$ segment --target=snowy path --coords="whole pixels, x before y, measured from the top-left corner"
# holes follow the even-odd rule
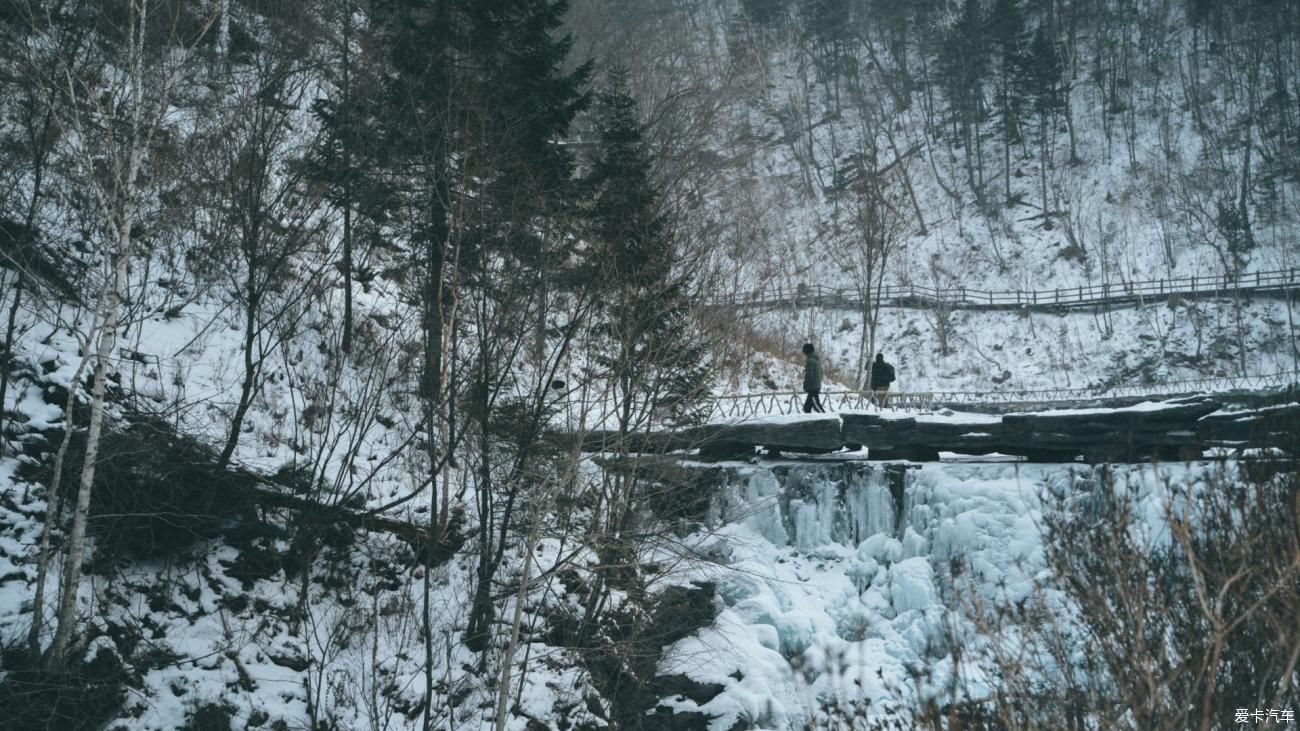
[[[1275,294],[1300,291],[1300,269],[1286,269],[1245,273],[1234,279],[1229,274],[1108,283],[1046,290],[1007,290],[995,291],[963,288],[938,289],[914,285],[886,285],[879,293],[877,306],[904,308],[990,310],[1040,310],[1045,311],[1102,306],[1127,306],[1158,302],[1175,296],[1188,298],[1226,296],[1234,293]],[[712,307],[753,308],[816,308],[856,310],[862,308],[863,298],[857,290],[816,286],[793,289],[782,287],[743,294],[711,297],[706,304]]]

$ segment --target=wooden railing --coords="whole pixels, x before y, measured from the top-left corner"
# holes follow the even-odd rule
[[[1245,273],[1238,275],[1198,276],[1130,282],[1108,283],[1047,290],[985,290],[970,288],[939,289],[917,285],[886,285],[879,290],[878,304],[883,307],[900,307],[970,309],[1051,309],[1130,304],[1176,297],[1218,296],[1235,292],[1273,292],[1300,291],[1300,268]],[[756,308],[792,307],[797,308],[860,309],[864,298],[856,290],[815,285],[808,287],[779,287],[728,295],[715,295],[704,300],[706,307]]]

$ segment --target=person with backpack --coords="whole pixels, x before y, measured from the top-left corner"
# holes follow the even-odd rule
[[[884,408],[887,402],[889,386],[895,381],[895,370],[893,366],[885,361],[882,354],[878,353],[874,362],[871,367],[869,384],[869,388],[873,391],[878,406]]]
[[[807,395],[803,408],[803,413],[810,413],[814,411],[821,413],[826,413],[820,401],[820,393],[822,382],[822,371],[819,357],[815,352],[814,346],[810,343],[806,343],[801,350],[805,356],[805,364],[803,389]]]

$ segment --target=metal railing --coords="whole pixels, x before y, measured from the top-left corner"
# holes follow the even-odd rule
[[[1267,292],[1300,291],[1300,268],[1233,274],[1200,276],[1100,284],[1047,290],[985,290],[965,287],[943,289],[914,285],[884,285],[874,297],[882,307],[947,307],[953,309],[1055,309],[1139,303],[1177,296],[1214,296],[1237,292]],[[864,297],[857,290],[815,286],[789,288],[785,286],[726,296],[715,295],[704,300],[707,307],[758,308],[791,307],[798,308],[857,309],[862,307]]]
[[[716,396],[712,402],[711,420],[730,420],[769,415],[784,415],[801,413],[806,394],[795,391],[783,391],[755,394]],[[874,395],[868,391],[830,391],[821,393],[820,402],[827,412],[866,410],[878,407]],[[931,407],[933,394],[900,392],[887,395],[886,408],[907,411],[924,411]]]
[[[977,405],[1057,405],[1108,399],[1163,396],[1168,397],[1197,393],[1217,393],[1242,390],[1251,391],[1284,388],[1300,381],[1300,372],[1290,371],[1270,374],[1230,377],[1207,378],[1163,383],[1055,389],[916,392],[890,392],[884,407],[885,411],[924,412],[948,406]],[[715,396],[709,419],[715,421],[801,413],[805,394],[796,390],[750,394]],[[820,400],[828,412],[880,409],[871,391],[823,391]]]

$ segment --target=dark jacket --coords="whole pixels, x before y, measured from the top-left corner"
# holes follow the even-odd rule
[[[869,387],[873,390],[888,387],[895,379],[895,374],[893,366],[882,360],[878,360],[873,362],[871,369]]]
[[[822,384],[822,371],[819,356],[815,353],[806,355],[803,389],[806,393],[820,392]]]

